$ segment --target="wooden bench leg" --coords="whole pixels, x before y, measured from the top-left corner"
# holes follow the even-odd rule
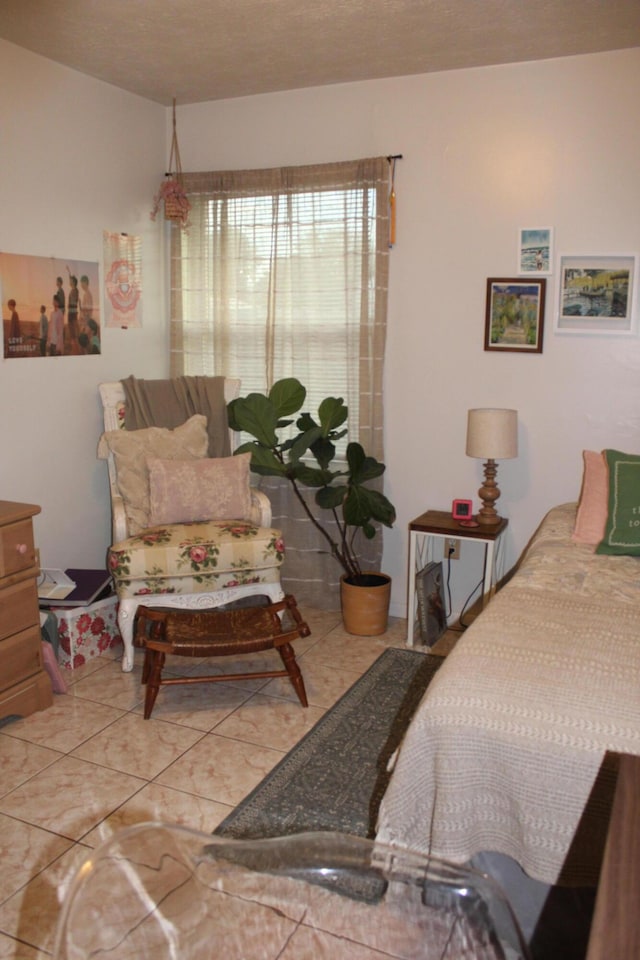
[[[292,646],[288,642],[278,646],[278,650],[295,691],[303,707],[307,707],[308,703],[303,678],[299,667],[296,660],[295,653]]]
[[[161,684],[161,675],[165,660],[165,654],[159,651],[147,649],[146,655],[150,660],[150,667],[146,682],[146,688],[144,712],[144,719],[148,719],[151,715],[152,710]]]
[[[146,686],[150,674],[152,659],[151,651],[149,649],[145,649],[145,653],[144,658],[141,679],[141,684]]]

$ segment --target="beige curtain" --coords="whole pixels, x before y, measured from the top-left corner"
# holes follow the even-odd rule
[[[242,393],[267,390],[279,378],[295,376],[308,388],[306,408],[314,414],[325,395],[343,396],[349,407],[349,439],[358,439],[368,453],[384,460],[382,386],[387,310],[390,170],[386,157],[338,163],[273,169],[184,174],[185,187],[192,205],[189,230],[171,225],[171,375],[238,376],[242,381]],[[322,607],[337,607],[340,570],[335,560],[325,555],[323,544],[285,484],[266,478],[259,484],[272,501],[274,524],[283,529],[287,550],[283,574],[285,587],[301,601]],[[371,569],[379,568],[383,538],[379,536],[372,543],[362,539],[363,563]]]

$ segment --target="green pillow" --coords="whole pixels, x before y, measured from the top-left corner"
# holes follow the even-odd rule
[[[608,515],[603,539],[596,548],[596,553],[612,555],[631,555],[640,556],[640,456],[627,454],[616,450],[604,450],[609,476]]]

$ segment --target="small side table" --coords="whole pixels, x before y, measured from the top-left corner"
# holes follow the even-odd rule
[[[434,541],[439,540],[454,539],[480,542],[485,544],[482,598],[483,608],[489,599],[498,577],[502,574],[503,558],[503,535],[509,520],[502,518],[495,525],[470,527],[463,526],[446,511],[429,510],[410,522],[408,606],[407,644],[413,646],[414,642],[416,615],[416,592],[415,575],[425,564],[434,558],[433,553]]]

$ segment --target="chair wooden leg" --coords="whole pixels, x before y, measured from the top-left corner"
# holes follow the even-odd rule
[[[307,707],[308,703],[303,678],[295,657],[295,653],[289,642],[278,646],[278,650],[295,691],[303,707]]]
[[[144,719],[148,719],[151,715],[152,710],[161,684],[161,675],[165,660],[165,654],[159,651],[152,651],[148,649],[147,652],[151,657],[151,663],[146,685],[146,690],[144,712]]]

